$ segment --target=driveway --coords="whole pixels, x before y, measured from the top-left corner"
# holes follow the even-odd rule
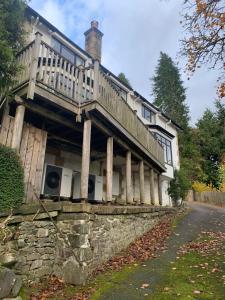
[[[167,250],[161,253],[159,257],[155,259],[146,262],[137,268],[135,272],[130,275],[123,282],[113,282],[113,287],[104,294],[98,299],[107,300],[139,300],[144,299],[146,293],[151,294],[160,284],[164,274],[168,271],[171,266],[171,262],[175,260],[177,255],[176,253],[180,246],[197,238],[198,234],[203,231],[220,231],[225,232],[225,210],[223,209],[196,203],[190,203],[189,206],[191,210],[182,220],[175,229],[167,243]],[[139,288],[144,284],[142,283],[149,283],[149,287],[144,289]]]

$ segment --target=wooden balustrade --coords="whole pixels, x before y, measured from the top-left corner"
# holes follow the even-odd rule
[[[141,120],[120,95],[110,79],[100,68],[97,60],[94,66],[77,66],[71,62],[44,42],[39,40],[37,35],[35,40],[22,50],[18,55],[18,61],[22,66],[22,70],[17,79],[21,83],[27,80],[34,85],[34,78],[31,78],[35,61],[36,75],[35,81],[39,84],[43,85],[52,92],[60,94],[79,104],[89,101],[98,101],[104,108],[134,138],[157,160],[163,165],[164,161],[163,149],[155,139]],[[38,45],[39,50],[36,49]]]
[[[37,81],[38,81],[57,92],[77,102],[91,101],[93,98],[93,87],[94,73],[93,68],[86,68],[82,66],[77,66],[64,57],[44,42],[41,42],[41,45],[39,55],[37,74]]]
[[[17,60],[20,67],[21,68],[17,75],[15,84],[21,84],[25,82],[30,79],[30,71],[32,59],[35,43],[35,41],[33,41],[24,48],[17,54]]]
[[[141,120],[126,102],[122,98],[117,91],[113,86],[109,78],[100,70],[99,79],[99,93],[97,101],[131,134],[139,143],[159,161],[160,161],[163,166],[164,162],[164,157],[163,150],[160,144],[156,140]]]

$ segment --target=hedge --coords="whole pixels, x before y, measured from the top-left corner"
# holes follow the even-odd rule
[[[13,149],[0,145],[0,211],[7,210],[19,207],[22,203],[24,196],[24,172],[19,157]]]

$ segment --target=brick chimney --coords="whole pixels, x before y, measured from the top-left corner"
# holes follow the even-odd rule
[[[100,62],[101,62],[101,57],[102,39],[103,34],[98,28],[98,22],[96,21],[92,21],[91,24],[91,28],[84,33],[85,37],[85,49],[92,57]]]

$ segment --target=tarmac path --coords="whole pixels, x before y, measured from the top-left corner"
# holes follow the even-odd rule
[[[167,248],[158,258],[147,261],[142,265],[138,267],[135,272],[131,274],[122,282],[113,282],[113,287],[102,295],[100,299],[103,300],[138,300],[145,299],[144,294],[148,292],[149,296],[155,288],[159,285],[165,273],[171,268],[171,263],[175,260],[177,255],[176,253],[180,246],[196,239],[199,233],[203,231],[212,231],[216,232],[219,231],[225,232],[225,209],[215,207],[197,203],[190,203],[189,206],[191,210],[179,223],[168,240],[167,243]],[[149,288],[141,289],[142,283],[149,283]]]

